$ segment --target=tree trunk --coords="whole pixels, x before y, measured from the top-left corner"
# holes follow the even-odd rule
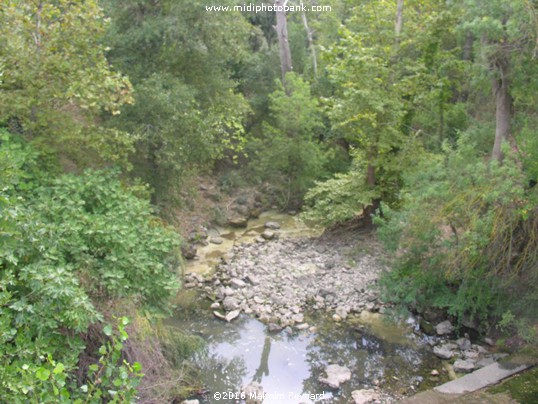
[[[377,150],[374,148],[372,148],[369,153],[368,160],[369,160],[367,168],[366,179],[368,187],[372,189],[376,188],[376,179],[375,162],[377,155]],[[377,198],[372,201],[372,204],[364,207],[363,212],[363,220],[362,225],[365,227],[373,227],[373,216],[380,205],[381,199]]]
[[[403,25],[403,16],[404,0],[397,0],[397,10],[395,26],[395,33],[397,40],[401,33]]]
[[[285,77],[286,73],[292,70],[292,65],[291,54],[289,46],[286,13],[284,10],[287,0],[275,0],[276,16],[277,25],[275,26],[277,32],[279,44],[281,66],[282,82],[285,83]]]
[[[316,51],[313,40],[312,32],[309,27],[307,19],[306,14],[303,10],[302,13],[302,18],[303,24],[305,28],[306,33],[308,42],[308,46],[310,50],[312,58],[312,63],[314,75],[315,78],[317,78],[317,58]]]
[[[496,123],[495,140],[491,158],[501,163],[503,159],[503,155],[501,147],[503,142],[507,140],[510,132],[512,100],[509,91],[509,60],[505,57],[495,60],[495,67],[498,77],[493,78],[493,89],[496,101]]]

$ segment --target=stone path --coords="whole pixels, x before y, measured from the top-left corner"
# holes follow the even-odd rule
[[[448,394],[459,394],[476,391],[497,383],[506,378],[527,369],[530,365],[520,365],[508,363],[494,363],[465,376],[444,384],[435,388],[437,392]]]
[[[497,394],[492,394],[483,390],[487,387],[499,383],[503,380],[524,370],[532,366],[531,364],[519,364],[507,362],[494,363],[460,378],[436,387],[432,390],[426,391],[413,396],[401,401],[404,404],[463,404],[467,403],[486,404],[514,404],[518,402],[505,393]]]

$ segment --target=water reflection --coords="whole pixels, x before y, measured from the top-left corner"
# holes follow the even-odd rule
[[[245,316],[230,324],[212,318],[206,310],[194,315],[178,314],[177,324],[182,330],[200,335],[207,341],[207,351],[194,359],[203,371],[203,383],[210,393],[200,401],[204,403],[221,403],[234,401],[214,400],[213,393],[226,391],[239,392],[241,387],[255,381],[262,385],[265,393],[269,394],[263,404],[313,403],[309,400],[289,398],[289,394],[321,394],[325,392],[329,402],[348,403],[353,390],[371,387],[378,379],[386,391],[394,391],[408,385],[440,363],[426,349],[422,347],[410,336],[397,343],[387,341],[363,327],[359,329],[349,325],[335,323],[328,318],[321,316],[311,320],[318,325],[317,333],[302,333],[290,335],[284,332],[277,334],[268,334],[264,325],[255,319]],[[348,367],[352,373],[352,379],[337,390],[332,390],[318,381],[326,366],[333,363]],[[406,334],[399,329],[400,336]]]
[[[264,376],[269,376],[269,367],[268,362],[271,346],[271,337],[265,336],[265,341],[262,352],[259,366],[254,375],[253,380],[260,384]]]

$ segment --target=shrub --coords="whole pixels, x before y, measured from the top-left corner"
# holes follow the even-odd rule
[[[25,144],[4,133],[0,133],[0,223],[0,397],[10,403],[26,402],[31,399],[41,402],[58,402],[69,393],[73,397],[75,377],[73,373],[84,346],[81,336],[90,325],[104,320],[107,301],[118,298],[131,299],[135,306],[157,313],[167,312],[169,298],[177,288],[176,273],[178,240],[174,233],[153,216],[148,201],[137,196],[140,190],[123,186],[116,171],[88,171],[80,176],[70,174],[48,179],[45,173],[39,172],[36,153]],[[121,373],[119,387],[114,379],[98,388],[125,387],[131,371],[127,363],[117,364],[118,346],[115,342],[103,351],[101,355],[112,355],[105,362]],[[105,325],[105,334],[112,336],[111,331]],[[120,328],[120,338],[127,338]],[[133,366],[132,373],[140,373]]]
[[[462,137],[456,148],[445,147],[444,154],[431,156],[418,165],[417,170],[407,176],[405,189],[402,194],[404,207],[399,213],[383,206],[384,219],[376,219],[380,225],[379,234],[388,246],[398,250],[399,254],[394,271],[386,274],[384,281],[387,298],[422,309],[430,306],[445,309],[460,320],[481,320],[485,326],[489,320],[498,318],[502,313],[511,308],[519,313],[531,313],[538,300],[536,281],[538,277],[538,214],[536,190],[527,189],[525,175],[513,157],[507,158],[502,166],[484,161],[466,137]]]

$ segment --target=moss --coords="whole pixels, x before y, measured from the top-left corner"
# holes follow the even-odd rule
[[[488,392],[493,394],[504,393],[504,392],[509,393],[512,398],[522,403],[538,403],[538,367],[533,367],[533,368],[514,377],[497,386],[488,389]]]

